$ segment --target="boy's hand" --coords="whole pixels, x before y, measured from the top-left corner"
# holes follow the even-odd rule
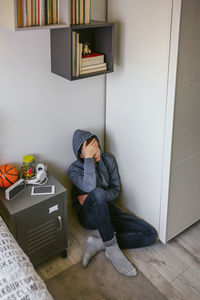
[[[77,197],[80,204],[83,205],[86,198],[87,198],[88,194],[80,194],[82,195],[78,195]]]
[[[85,158],[93,158],[96,153],[98,150],[98,143],[96,139],[95,138],[87,145],[86,146],[87,141],[84,142],[82,148],[82,154],[84,157]]]

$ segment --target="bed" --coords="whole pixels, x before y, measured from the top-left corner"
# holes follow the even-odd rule
[[[6,224],[0,215],[0,299],[3,300],[53,300],[52,296],[49,293],[44,282],[43,281],[36,272],[32,264],[27,256],[20,247],[9,230]]]

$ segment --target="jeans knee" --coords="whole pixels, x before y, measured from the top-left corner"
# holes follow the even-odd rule
[[[152,227],[151,227],[146,231],[146,235],[148,236],[149,241],[149,245],[155,243],[157,241],[158,237],[157,231]]]
[[[97,188],[93,190],[90,194],[90,195],[95,203],[99,205],[104,204],[106,200],[106,193],[104,189],[100,188]]]
[[[152,243],[156,242],[158,239],[158,235],[157,231],[153,228],[152,229],[152,238],[153,242]]]

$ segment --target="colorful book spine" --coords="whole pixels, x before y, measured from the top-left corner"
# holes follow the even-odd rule
[[[53,0],[52,3],[52,16],[53,16],[52,20],[53,24],[57,24],[58,19],[57,14],[57,0]]]
[[[31,0],[31,27],[33,24],[33,1],[35,0]]]
[[[79,43],[79,74],[80,74],[82,66],[82,55],[83,47],[83,43]]]
[[[91,0],[85,0],[85,24],[89,24],[91,21]]]
[[[76,20],[77,10],[77,0],[74,0],[75,4],[74,5],[75,10],[74,11],[74,21],[75,23],[73,24],[76,24]]]
[[[39,24],[40,26],[44,26],[45,24],[45,7],[44,0],[39,0]]]
[[[40,8],[39,3],[40,5],[40,0],[36,0],[36,24],[38,27],[39,23],[39,19],[40,15],[39,14]]]
[[[25,0],[23,0],[22,6],[23,6],[22,10],[23,8],[22,15],[23,13],[22,20],[22,26],[25,27],[27,26],[27,1]]]
[[[83,0],[80,0],[80,24],[83,24]]]
[[[76,76],[77,78],[80,74],[80,66],[79,68],[80,55],[79,40],[79,33],[76,33],[77,37],[76,42],[77,43],[76,46],[77,51],[76,52]]]
[[[34,24],[37,25],[37,0],[34,0],[34,16],[35,16],[34,20]]]
[[[36,25],[36,0],[32,0],[32,25]]]
[[[50,0],[46,0],[46,23],[48,26],[49,22],[49,7],[50,3],[49,5]]]
[[[50,0],[48,0],[48,24],[51,24],[52,22],[52,1]]]
[[[78,24],[80,24],[80,0],[78,0]]]
[[[22,0],[17,0],[17,25],[18,27],[22,27],[23,26],[22,23]]]
[[[76,33],[74,30],[72,33],[72,76],[75,77],[75,47],[76,37]]]
[[[73,22],[73,0],[70,0],[70,23],[72,26]]]
[[[57,20],[57,24],[59,24],[60,20],[59,22],[60,18],[60,13],[59,15],[60,9],[60,0],[57,0],[56,5],[56,10]]]
[[[27,26],[32,26],[32,0],[27,0]]]
[[[80,9],[79,4],[79,0],[76,0],[76,23],[74,24],[79,24],[79,13]]]
[[[83,0],[83,24],[85,24],[85,0]]]

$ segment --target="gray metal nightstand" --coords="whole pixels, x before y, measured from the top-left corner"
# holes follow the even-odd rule
[[[48,185],[55,185],[55,194],[35,196],[31,196],[31,189],[32,185],[28,185],[25,191],[20,194],[11,201],[5,200],[4,190],[0,189],[0,215],[2,216],[10,230],[21,247],[29,257],[34,266],[35,266],[47,260],[58,253],[62,253],[65,258],[67,255],[67,190],[50,174],[48,174]]]

